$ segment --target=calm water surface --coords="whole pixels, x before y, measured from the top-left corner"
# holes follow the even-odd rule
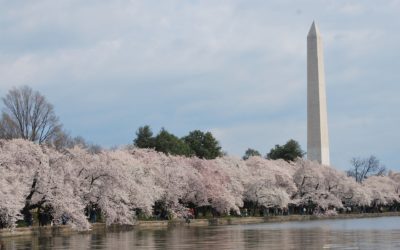
[[[19,237],[0,239],[0,249],[209,249],[332,249],[400,249],[400,217],[385,217],[379,218],[294,222],[245,225],[200,227],[193,226],[177,227],[155,230],[139,230],[115,232],[67,235],[52,237]]]

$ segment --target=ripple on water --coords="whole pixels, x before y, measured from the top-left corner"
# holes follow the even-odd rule
[[[122,249],[205,249],[209,250],[214,249],[383,249],[400,249],[400,217],[384,217],[382,218],[354,219],[275,223],[227,226],[191,227],[174,227],[157,230],[139,230],[103,233],[64,235],[52,237],[20,237],[0,239],[1,249]]]

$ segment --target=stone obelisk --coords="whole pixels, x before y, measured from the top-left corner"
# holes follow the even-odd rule
[[[307,37],[307,117],[307,157],[309,160],[316,161],[324,165],[330,165],[328,131],[327,112],[325,82],[325,78],[322,39],[317,25],[313,22]]]

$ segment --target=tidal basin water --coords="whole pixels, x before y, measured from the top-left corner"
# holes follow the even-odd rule
[[[296,222],[272,223],[260,224],[198,227],[194,226],[179,226],[162,229],[145,229],[128,231],[63,235],[52,237],[17,237],[0,239],[0,249],[205,249],[209,250],[214,249],[382,249],[400,249],[400,217],[383,217],[379,218],[327,220]]]

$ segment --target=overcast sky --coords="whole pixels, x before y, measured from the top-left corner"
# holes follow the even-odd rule
[[[53,105],[65,128],[73,135],[81,135],[90,141],[106,147],[131,143],[138,127],[147,124],[157,133],[162,126],[180,137],[195,129],[212,132],[230,155],[242,156],[247,147],[255,148],[264,154],[276,144],[283,144],[291,138],[299,141],[306,151],[306,36],[313,20],[317,20],[324,42],[324,47],[331,157],[331,164],[341,169],[348,168],[350,157],[376,155],[388,168],[400,170],[400,101],[399,97],[400,89],[400,0],[365,0],[361,1],[331,0],[222,1],[214,0],[160,1],[56,0],[38,1],[0,0],[0,96],[4,96],[12,86],[28,85],[44,94]]]

